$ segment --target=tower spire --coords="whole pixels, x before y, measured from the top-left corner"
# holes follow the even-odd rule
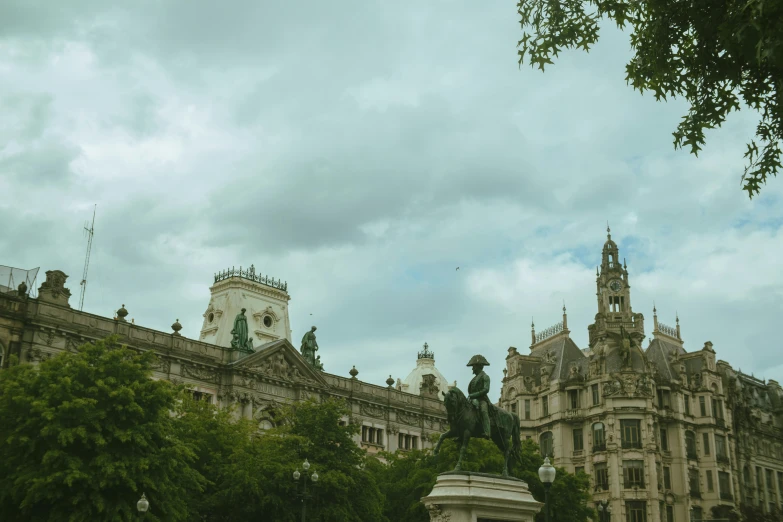
[[[534,318],[531,317],[531,344],[535,344],[536,341],[535,336],[535,331]]]

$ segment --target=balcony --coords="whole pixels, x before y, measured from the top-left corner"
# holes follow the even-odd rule
[[[592,447],[592,452],[594,453],[599,452],[606,451],[606,446],[605,442],[600,444],[594,444]]]
[[[566,421],[571,422],[582,422],[585,416],[583,409],[579,408],[567,409],[564,416]]]
[[[572,457],[577,458],[583,458],[584,456],[584,450],[574,450],[572,453]]]
[[[607,491],[609,490],[609,484],[610,483],[607,482],[603,483],[596,483],[595,487],[594,488],[594,492]]]
[[[733,501],[733,496],[731,493],[727,492],[721,492],[720,495],[721,500]]]
[[[700,499],[702,498],[699,490],[692,490],[689,492],[689,496],[692,498]]]
[[[721,418],[716,418],[715,421],[718,427],[719,426],[721,428],[725,428],[725,419]]]
[[[716,460],[717,458],[717,462],[727,464],[731,463],[729,458],[728,455],[722,454],[721,455],[717,455]]]
[[[686,458],[690,460],[694,460],[698,461],[698,456],[695,451],[687,451],[686,454]]]
[[[623,440],[622,443],[622,448],[625,449],[642,449],[642,442],[640,441],[629,441]]]

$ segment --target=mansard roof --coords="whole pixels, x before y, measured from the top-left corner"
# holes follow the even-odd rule
[[[680,379],[679,368],[675,367],[671,362],[672,354],[683,355],[687,353],[681,345],[656,338],[650,344],[645,352],[648,360],[652,362],[658,376],[666,380]],[[686,369],[688,367],[686,361]]]

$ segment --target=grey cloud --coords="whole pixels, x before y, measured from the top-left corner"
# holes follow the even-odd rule
[[[7,176],[24,185],[31,186],[42,183],[57,185],[61,186],[70,183],[75,175],[70,164],[80,155],[80,149],[59,141],[51,140],[29,146],[17,153],[11,154],[0,160],[0,175]]]
[[[4,96],[0,99],[0,113],[2,113],[2,123],[0,127],[0,151],[11,141],[18,141],[25,142],[40,139],[50,122],[51,115],[52,96],[46,93],[17,93]]]

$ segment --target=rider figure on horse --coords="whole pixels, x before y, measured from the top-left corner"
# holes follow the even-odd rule
[[[466,366],[472,366],[475,376],[471,381],[468,387],[468,397],[472,404],[478,411],[482,426],[484,438],[490,439],[490,426],[489,411],[490,403],[488,398],[488,394],[490,390],[490,379],[488,375],[483,372],[483,368],[489,365],[488,361],[481,355],[474,355]]]

